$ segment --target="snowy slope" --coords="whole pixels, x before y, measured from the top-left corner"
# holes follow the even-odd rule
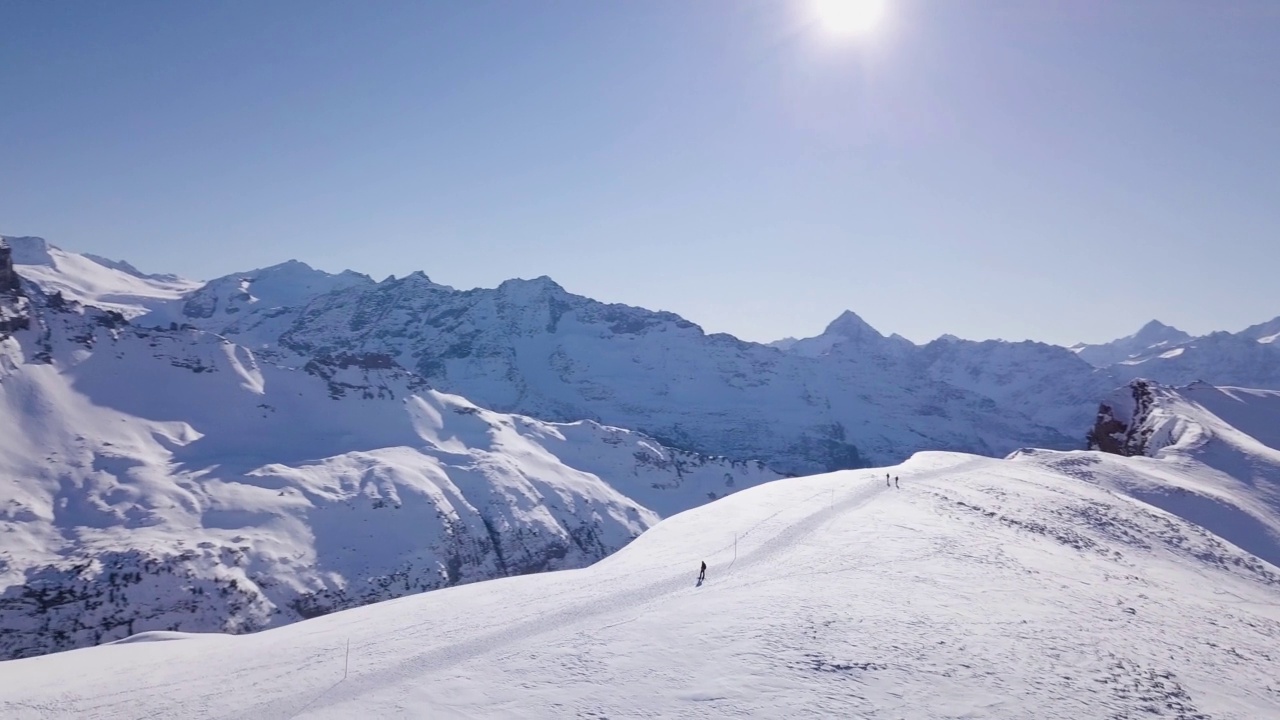
[[[1131,457],[1135,472],[1110,474],[1105,480],[1109,486],[1196,522],[1272,563],[1280,564],[1280,392],[1213,386],[1202,383],[1176,389],[1140,379],[1117,391],[1102,403],[1090,441],[1091,447]]]
[[[987,718],[1066,720],[1130,718],[1260,719],[1280,716],[1280,571],[1188,522],[1027,457],[999,460],[929,452],[889,471],[904,478],[902,489],[885,489],[878,469],[772,482],[665,520],[617,554],[587,569],[485,582],[369,606],[253,635],[235,637],[150,634],[120,644],[0,664],[0,713],[9,718],[98,717],[390,718],[733,717]],[[1094,455],[1096,472],[1126,467],[1134,458]],[[707,584],[693,582],[700,559],[710,566]]]
[[[46,293],[61,293],[66,300],[119,312],[127,318],[136,317],[178,299],[200,287],[201,283],[167,275],[144,275],[127,263],[64,251],[38,237],[5,237],[0,239],[12,248],[14,262],[20,275],[38,286]]]
[[[390,597],[498,576],[586,565],[616,550],[665,515],[778,477],[763,466],[669,450],[645,435],[585,422],[561,425],[487,412],[456,396],[441,394],[378,356],[337,356],[289,369],[261,361],[249,350],[206,332],[139,329],[106,312],[72,305],[27,286],[30,302],[7,299],[1,304],[25,315],[28,325],[0,341],[0,538],[0,657],[24,656],[122,638],[138,630],[249,631]]]

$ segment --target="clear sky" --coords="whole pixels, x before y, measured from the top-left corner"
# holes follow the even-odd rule
[[[436,281],[464,288],[547,274],[577,294],[681,313],[706,328],[756,340],[817,333],[844,308],[853,309],[878,328],[923,342],[942,333],[1068,343],[1111,339],[1155,317],[1193,332],[1241,328],[1280,313],[1280,0],[890,0],[881,25],[864,35],[840,35],[818,21],[812,0],[595,0],[83,2],[0,2],[0,233],[41,235],[66,248],[130,260],[141,268],[207,278],[295,258],[330,271],[350,268],[380,278],[422,269]]]

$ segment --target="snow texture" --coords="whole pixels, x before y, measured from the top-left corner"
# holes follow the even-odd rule
[[[1082,719],[1148,718],[1245,720],[1280,716],[1280,570],[1183,519],[1060,469],[1061,461],[1087,455],[1097,476],[1142,471],[1130,458],[1093,453],[1035,453],[1004,460],[925,452],[902,466],[775,481],[667,519],[616,554],[590,568],[485,582],[389,601],[247,636],[150,634],[113,645],[0,664],[0,714],[8,718],[350,718],[772,717]],[[902,489],[884,487],[884,471],[902,477]],[[694,582],[701,560],[710,566],[706,583]]]

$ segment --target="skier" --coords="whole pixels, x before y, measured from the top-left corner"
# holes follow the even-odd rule
[[[705,580],[707,566],[704,560],[701,565],[700,573],[698,577],[698,582],[701,583]]]
[[[899,488],[899,481],[898,476],[894,476],[894,485],[895,489]]]
[[[886,475],[886,487],[890,487],[890,476],[887,472]]]

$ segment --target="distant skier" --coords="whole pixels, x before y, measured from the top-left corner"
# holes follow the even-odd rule
[[[886,475],[886,487],[890,487],[890,476],[887,472]]]
[[[702,561],[701,566],[700,573],[698,577],[698,582],[701,583],[705,581],[705,577],[707,568],[705,561]]]
[[[899,488],[899,481],[898,476],[894,476],[894,485],[895,489]]]

